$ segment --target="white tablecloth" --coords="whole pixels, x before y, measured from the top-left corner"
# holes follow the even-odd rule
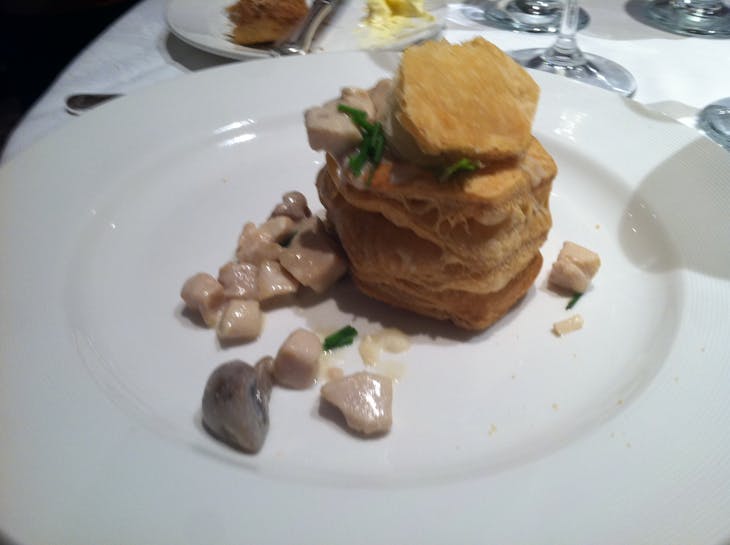
[[[64,98],[70,94],[84,92],[113,92],[130,93],[147,85],[232,61],[199,50],[184,43],[169,33],[165,21],[166,0],[143,0],[113,24],[84,50],[64,71],[30,110],[11,135],[3,152],[2,161],[7,161],[53,130],[75,119],[64,111]],[[660,31],[641,23],[630,16],[625,1],[611,0],[585,0],[581,3],[591,16],[591,22],[578,36],[579,45],[584,51],[605,56],[621,64],[633,73],[639,85],[634,100],[692,126],[696,112],[706,104],[730,94],[730,40],[687,38]],[[473,23],[465,18],[458,4],[449,4],[445,37],[452,41],[462,41],[478,33],[504,49],[548,46],[555,36],[503,31]],[[360,9],[359,0],[348,0],[348,9]]]

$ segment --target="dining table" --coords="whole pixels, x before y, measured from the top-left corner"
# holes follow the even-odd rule
[[[580,50],[614,60],[634,76],[637,91],[629,98],[546,72],[529,72],[538,86],[529,150],[493,165],[478,162],[444,176],[443,163],[413,170],[432,186],[406,183],[390,198],[398,180],[345,184],[346,166],[310,147],[301,113],[332,98],[345,84],[364,88],[395,73],[405,45],[361,42],[366,1],[344,0],[318,31],[310,54],[277,56],[237,48],[202,19],[224,17],[225,0],[139,0],[79,53],[35,102],[9,136],[0,158],[0,543],[15,545],[131,543],[207,545],[310,543],[372,545],[377,543],[563,545],[730,544],[730,221],[730,154],[696,127],[702,108],[730,94],[730,40],[672,34],[647,23],[640,15],[642,0],[581,0],[589,23],[576,34]],[[349,240],[327,238],[353,213],[350,273],[325,294],[309,288],[275,302],[243,301],[261,312],[255,339],[231,344],[206,325],[183,294],[190,279],[236,267],[283,271],[280,256],[305,238],[309,224],[333,257]],[[308,328],[323,340],[350,327],[352,344],[319,353],[320,375],[301,390],[276,385],[246,390],[266,439],[258,453],[241,452],[218,440],[206,413],[211,371],[224,361],[247,360],[256,382],[293,330]],[[501,293],[513,284],[501,266],[527,246],[532,281],[501,319],[485,330],[462,330],[427,305],[423,316],[404,310],[438,279],[440,304],[470,306],[473,286],[498,269]],[[322,395],[321,384],[375,369],[392,379],[393,422],[389,432],[366,437],[353,431]],[[506,51],[550,47],[556,34],[507,31],[474,18],[479,2],[425,1],[438,26],[427,38],[462,44],[480,36]],[[554,289],[551,266],[570,241],[590,255],[594,274],[583,294]],[[391,307],[359,290],[356,249],[363,240],[363,261],[378,274],[394,269],[409,292]],[[236,261],[253,230],[276,257],[253,265]],[[87,111],[69,112],[67,97],[80,94],[116,95]],[[256,222],[261,220],[295,225],[274,245]],[[288,222],[274,213],[304,196],[311,207]],[[517,240],[522,246],[489,267],[477,259]],[[458,181],[494,175],[500,184],[475,183],[462,192]],[[364,122],[362,134],[378,134],[384,147],[382,125]],[[453,236],[455,250],[430,243]],[[202,34],[181,30],[183,20],[204,30]],[[577,328],[562,335],[557,325],[567,321]],[[367,347],[377,352],[377,366],[367,359]],[[477,302],[494,295],[477,290]]]
[[[6,162],[45,135],[74,120],[65,109],[65,97],[79,93],[103,93],[128,94],[162,81],[233,62],[255,62],[262,59],[232,59],[207,52],[180,39],[170,31],[166,21],[167,0],[141,0],[96,38],[66,67],[26,114],[10,136],[1,159]],[[730,94],[730,71],[724,69],[730,57],[730,44],[727,40],[675,35],[652,27],[636,16],[638,0],[584,0],[581,5],[590,15],[590,24],[578,33],[578,44],[582,50],[609,58],[628,69],[636,79],[637,87],[633,99],[640,104],[689,126],[694,126],[696,114],[706,105]],[[478,34],[506,50],[526,48],[548,47],[555,40],[553,35],[503,30],[473,21],[464,13],[475,4],[446,3],[440,7],[445,25],[442,36],[449,41],[464,41]],[[343,0],[346,9],[365,11],[365,3]],[[320,32],[327,33],[326,25]]]

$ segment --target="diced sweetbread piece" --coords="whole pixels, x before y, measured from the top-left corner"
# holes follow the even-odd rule
[[[554,286],[578,293],[584,293],[588,288],[592,279],[600,267],[600,257],[595,252],[567,240],[563,245],[557,259],[553,264],[548,282]]]
[[[316,334],[306,329],[300,328],[291,333],[282,344],[274,360],[272,373],[277,383],[290,388],[303,389],[312,385],[318,373],[319,367],[319,358],[322,352],[322,342]]]
[[[263,318],[258,301],[239,299],[230,299],[224,307],[221,317],[218,323],[217,334],[219,339],[227,341],[231,341],[244,342],[254,340],[260,335],[263,324]]]
[[[265,261],[258,267],[257,292],[259,301],[265,301],[272,298],[286,295],[296,293],[299,287],[299,282],[290,274],[282,268],[281,264],[277,261]]]
[[[367,90],[351,87],[347,87],[342,90],[340,98],[328,102],[321,106],[310,108],[305,113],[305,126],[310,147],[315,150],[323,150],[335,155],[339,155],[354,147],[361,142],[362,136],[359,130],[347,114],[339,111],[339,103],[364,112],[369,120],[373,120],[375,113],[375,106]]]
[[[331,101],[323,105],[312,107],[305,111],[305,125],[307,132],[309,145],[315,151],[326,151],[335,155],[340,155],[353,148],[362,140],[362,135],[347,115],[338,111],[338,101]]]
[[[237,298],[253,300],[258,300],[258,293],[257,280],[259,272],[259,267],[250,263],[239,263],[229,262],[220,268],[218,279],[224,290],[224,294],[226,298]]]
[[[392,379],[384,376],[365,372],[359,372],[338,379],[334,379],[322,386],[321,393],[323,398],[338,408],[342,413],[348,426],[355,431],[368,435],[388,432],[392,425]]]
[[[238,261],[257,265],[263,261],[277,259],[282,249],[280,245],[275,242],[270,234],[257,228],[255,224],[248,222],[244,226],[238,241],[236,253],[236,257]]]
[[[347,263],[337,250],[334,242],[330,237],[320,219],[314,216],[302,222],[299,230],[287,248],[284,248],[279,257],[279,261],[286,270],[302,284],[313,289],[316,293],[323,293],[342,276],[347,272]]]
[[[198,273],[187,279],[181,290],[181,297],[189,309],[199,312],[203,320],[208,327],[213,327],[217,324],[220,317],[222,306],[225,299],[223,286],[211,275],[207,273]]]
[[[368,90],[368,92],[373,103],[375,110],[374,118],[382,122],[391,113],[391,99],[394,86],[394,82],[391,78],[385,79],[379,80],[374,87]]]
[[[340,103],[361,111],[365,113],[368,120],[372,121],[375,117],[376,111],[374,102],[370,93],[368,90],[356,87],[345,87],[341,89]]]
[[[268,237],[272,241],[280,244],[291,239],[291,238],[297,230],[297,222],[290,217],[285,215],[279,215],[272,217],[260,225],[258,227],[259,232]]]

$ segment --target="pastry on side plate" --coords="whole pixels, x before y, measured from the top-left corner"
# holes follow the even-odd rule
[[[231,40],[240,45],[254,45],[276,41],[287,37],[307,14],[308,8],[306,0],[240,0],[227,8],[229,18],[235,26],[231,34]]]

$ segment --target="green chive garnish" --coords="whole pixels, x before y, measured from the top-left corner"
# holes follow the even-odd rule
[[[343,104],[338,104],[338,111],[346,114],[358,129],[362,135],[362,140],[356,154],[349,157],[348,166],[355,176],[360,176],[366,163],[371,163],[373,172],[382,160],[385,146],[385,137],[381,122],[371,123],[368,121],[366,112]]]
[[[358,333],[356,329],[348,325],[326,337],[323,344],[323,349],[326,350],[347,346],[353,343],[354,339]]]
[[[360,148],[357,154],[350,157],[348,161],[348,165],[351,171],[358,177],[362,172],[362,170],[368,158],[367,150],[364,146]]]
[[[382,127],[379,123],[377,126],[381,129],[373,134],[373,148],[372,159],[375,164],[379,164],[382,159],[385,145],[385,138],[382,129]]]
[[[338,111],[347,114],[357,127],[362,131],[372,131],[373,126],[367,119],[367,113],[361,110],[342,104],[338,104]]]
[[[456,173],[466,171],[474,171],[482,165],[477,161],[466,158],[462,158],[444,169],[439,177],[439,181],[445,181]]]
[[[567,310],[574,308],[573,307],[583,295],[583,293],[580,293],[576,292],[572,297],[568,303],[565,308]]]

